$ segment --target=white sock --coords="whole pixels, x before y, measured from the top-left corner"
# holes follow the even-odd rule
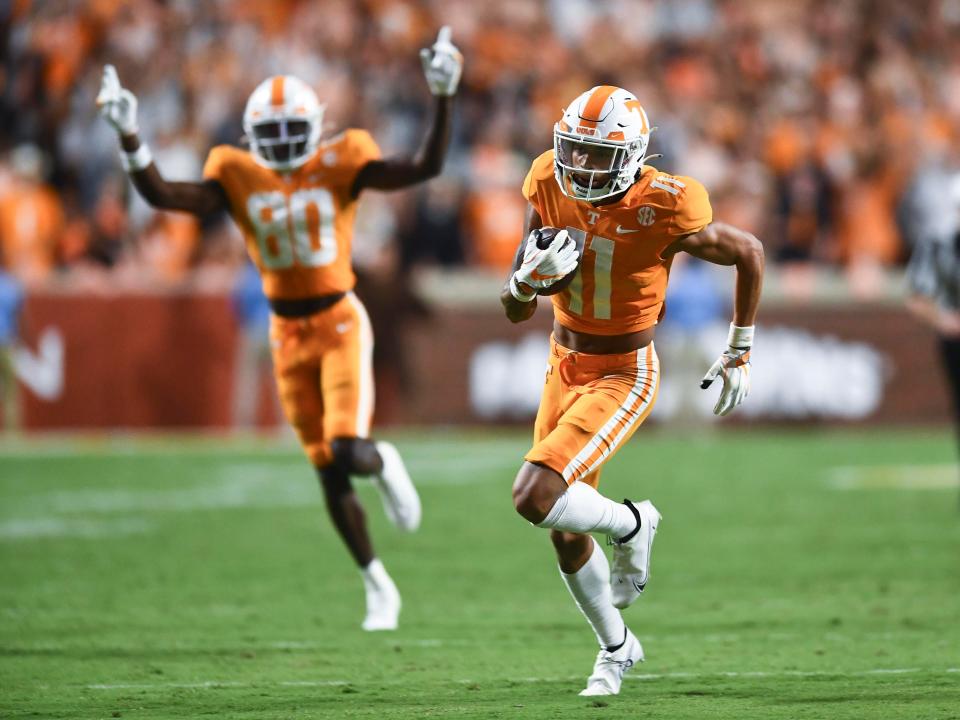
[[[560,574],[577,605],[593,629],[601,646],[605,648],[620,645],[625,640],[626,628],[619,610],[612,605],[609,565],[603,551],[595,539],[591,538],[593,550],[589,559],[578,571],[572,574],[565,573],[561,570]]]
[[[382,563],[378,558],[374,558],[366,567],[360,569],[363,579],[365,588],[368,593],[395,585],[393,582]]]
[[[546,517],[538,526],[568,532],[586,534],[594,532],[604,533],[616,539],[626,536],[637,527],[637,520],[633,513],[625,504],[615,502],[603,496],[591,486],[581,481],[574,481],[564,494],[560,496]]]
[[[374,559],[366,567],[361,569],[364,584],[366,600],[366,616],[362,624],[363,629],[368,631],[396,629],[398,616],[401,608],[401,599],[398,590],[379,559]]]

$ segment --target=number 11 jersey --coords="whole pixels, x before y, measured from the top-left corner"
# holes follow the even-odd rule
[[[573,235],[580,235],[584,249],[578,273],[567,289],[552,296],[555,316],[561,325],[575,331],[599,335],[616,335],[636,332],[655,325],[661,317],[672,256],[663,258],[664,251],[679,238],[703,230],[712,220],[712,212],[707,193],[702,184],[692,178],[667,175],[651,166],[643,166],[639,177],[622,198],[607,205],[595,205],[563,195],[554,175],[554,150],[548,150],[534,161],[523,185],[523,195],[537,211],[545,226],[565,228]]]
[[[380,157],[380,150],[367,131],[349,129],[320,146],[314,155],[301,167],[289,173],[281,173],[260,165],[249,151],[226,145],[213,147],[204,166],[204,178],[219,182],[227,195],[231,215],[243,233],[248,253],[260,272],[265,295],[271,299],[298,299],[350,291],[356,282],[351,263],[351,249],[357,201],[349,192],[357,174],[366,163]]]

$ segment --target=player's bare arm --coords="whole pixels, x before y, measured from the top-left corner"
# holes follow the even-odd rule
[[[226,196],[221,185],[213,179],[200,182],[172,182],[164,179],[155,163],[151,162],[145,168],[138,170],[131,170],[129,174],[132,182],[143,198],[154,207],[159,209],[188,212],[201,217],[225,210],[227,206]],[[121,147],[126,155],[135,155],[141,146],[138,135],[121,136]]]
[[[445,26],[440,30],[436,43],[430,48],[421,50],[421,59],[428,84],[435,99],[432,122],[422,146],[413,158],[400,157],[374,160],[367,163],[358,173],[351,189],[354,198],[364,189],[393,190],[417,184],[439,175],[443,167],[450,138],[453,99],[462,73],[463,56],[450,39],[450,28]]]
[[[508,319],[514,323],[526,321],[535,313],[537,306],[537,296],[535,290],[525,283],[517,282],[517,289],[512,289],[517,272],[521,268],[528,239],[533,231],[543,227],[542,218],[532,205],[528,205],[526,214],[524,232],[516,253],[513,265],[501,291],[500,299]]]
[[[745,400],[750,388],[750,350],[753,344],[754,324],[761,294],[764,263],[763,247],[759,240],[751,234],[724,223],[712,223],[702,231],[683,237],[667,248],[665,256],[682,251],[714,264],[736,266],[737,272],[733,319],[728,336],[728,347],[713,364],[701,381],[701,388],[708,389],[717,377],[722,378],[723,388],[714,409],[716,415],[726,415]]]
[[[165,180],[154,163],[149,147],[139,139],[138,130],[136,97],[131,91],[122,87],[115,69],[112,65],[107,65],[104,70],[101,87],[96,101],[102,115],[117,132],[121,146],[121,161],[138,191],[148,203],[159,209],[182,211],[204,216],[226,209],[227,201],[222,187],[216,181],[194,182],[170,182]]]
[[[754,325],[761,293],[764,264],[764,253],[762,244],[754,235],[727,224],[715,222],[698,232],[680,239],[667,249],[665,256],[681,251],[714,264],[736,267],[737,273],[733,322],[735,326],[745,327]]]
[[[421,148],[413,158],[396,157],[370,161],[359,171],[351,189],[352,195],[356,198],[364,189],[395,190],[418,184],[439,175],[443,167],[449,142],[452,113],[452,96],[436,96],[432,123]]]

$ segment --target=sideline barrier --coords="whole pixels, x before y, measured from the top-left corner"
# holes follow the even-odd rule
[[[32,357],[21,369],[22,424],[27,429],[228,427],[231,423],[239,333],[227,294],[103,294],[38,293],[27,298],[23,320],[23,342]],[[754,392],[737,416],[739,422],[826,422],[910,425],[949,422],[948,398],[932,335],[899,307],[890,304],[821,306],[813,308],[773,308],[763,311],[754,358]],[[535,408],[543,378],[550,315],[543,308],[531,322],[515,326],[504,320],[497,307],[434,307],[431,316],[402,332],[378,332],[381,417],[393,424],[473,424],[481,422],[527,422]],[[689,338],[663,332],[656,343],[663,362],[664,386],[653,420],[710,415],[711,395],[698,391],[699,379],[724,341],[725,326]],[[370,303],[374,325],[389,325],[394,319]],[[63,341],[60,355],[51,350],[58,336]],[[394,372],[401,354],[405,372]]]

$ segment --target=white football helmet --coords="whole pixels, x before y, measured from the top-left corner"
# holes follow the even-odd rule
[[[253,92],[247,102],[244,113],[243,126],[252,153],[259,163],[271,169],[283,172],[301,167],[315,153],[320,139],[324,106],[320,104],[317,95],[306,83],[291,75],[276,75],[262,82]]]
[[[562,119],[554,125],[555,175],[562,192],[569,197],[592,202],[613,196],[626,190],[635,181],[637,173],[646,157],[646,151],[652,130],[645,111],[636,97],[622,88],[606,85],[595,87],[577,97],[565,110]]]

